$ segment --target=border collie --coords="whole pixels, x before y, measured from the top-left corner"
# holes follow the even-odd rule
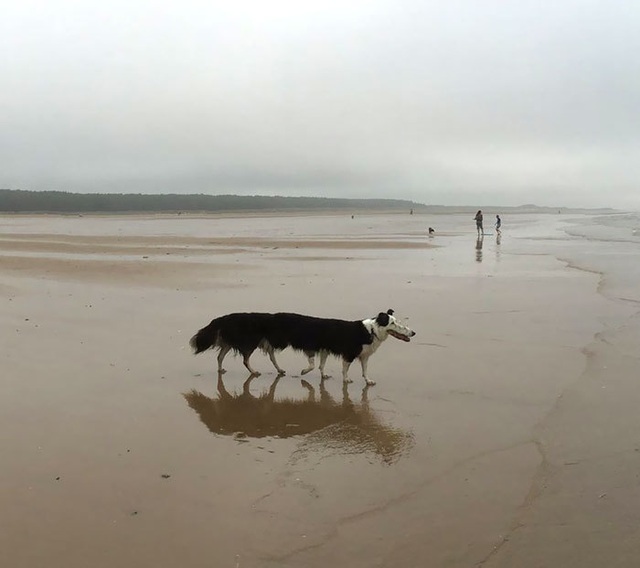
[[[190,343],[196,355],[210,348],[219,350],[217,358],[219,374],[225,372],[222,366],[224,358],[231,350],[242,355],[244,365],[252,375],[260,375],[251,366],[249,358],[258,347],[267,354],[279,374],[286,374],[277,362],[274,354],[289,347],[295,350],[304,352],[308,359],[308,366],[300,372],[305,375],[315,368],[315,355],[319,354],[319,369],[324,380],[329,377],[324,370],[327,358],[330,354],[342,358],[342,376],[345,383],[351,382],[347,375],[350,365],[357,358],[361,362],[362,376],[368,385],[376,384],[367,377],[367,364],[369,358],[389,335],[406,342],[415,335],[414,331],[399,323],[393,315],[393,310],[382,311],[374,318],[352,321],[322,318],[290,313],[233,313],[216,318],[192,337]]]

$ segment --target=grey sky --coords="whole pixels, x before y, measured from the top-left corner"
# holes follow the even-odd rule
[[[321,0],[183,1],[0,0],[0,187],[42,190],[320,195],[352,197],[396,197],[437,204],[471,204],[605,206],[640,209],[640,4],[633,2],[516,0]]]

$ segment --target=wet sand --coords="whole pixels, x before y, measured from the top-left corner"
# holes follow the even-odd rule
[[[246,567],[632,566],[640,553],[637,473],[640,469],[637,300],[633,288],[611,278],[583,244],[557,231],[565,216],[522,215],[511,220],[500,241],[490,234],[478,243],[469,216],[333,215],[275,217],[1,217],[0,247],[2,378],[0,451],[3,455],[1,557],[11,567],[215,566]],[[351,370],[352,384],[343,388],[337,359],[326,366],[335,377],[321,384],[317,370],[301,378],[304,356],[286,351],[277,358],[288,374],[278,380],[267,357],[257,352],[251,362],[263,375],[249,380],[240,360],[228,357],[225,376],[217,377],[213,353],[192,356],[187,343],[191,335],[215,316],[235,311],[290,311],[359,320],[391,307],[418,335],[408,344],[390,338],[371,359],[368,373],[378,384],[366,390],[356,365]],[[434,239],[425,236],[428,225],[438,228]]]

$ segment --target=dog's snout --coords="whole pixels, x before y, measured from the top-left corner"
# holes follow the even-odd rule
[[[412,337],[416,335],[416,332],[412,330],[411,331],[410,336]]]

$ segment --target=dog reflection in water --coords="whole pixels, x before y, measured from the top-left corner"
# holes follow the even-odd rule
[[[217,386],[219,396],[215,399],[195,390],[184,394],[186,401],[212,433],[222,435],[241,435],[249,438],[305,436],[298,451],[309,451],[315,448],[328,447],[339,453],[359,454],[375,454],[387,463],[393,463],[411,447],[413,439],[411,434],[399,429],[384,425],[370,408],[367,395],[369,386],[365,387],[360,401],[355,403],[350,400],[347,384],[342,384],[342,401],[336,401],[328,392],[322,379],[318,392],[305,379],[300,382],[307,392],[301,399],[275,399],[275,392],[281,376],[276,377],[267,391],[257,396],[250,393],[250,385],[256,376],[252,375],[244,382],[241,394],[229,394],[219,373]]]

